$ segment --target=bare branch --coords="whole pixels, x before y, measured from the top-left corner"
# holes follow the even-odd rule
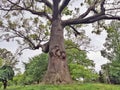
[[[75,27],[71,25],[68,26],[71,27],[74,31],[75,36],[78,37],[76,36],[81,34],[81,33],[77,31]]]
[[[67,20],[63,22],[65,25],[79,24],[86,24],[93,23],[97,21],[107,19],[108,20],[113,19],[120,20],[120,16],[119,16],[105,15],[104,15],[99,14],[95,15],[88,17],[84,19],[75,20],[73,19]]]
[[[60,14],[62,12],[65,7],[69,4],[70,0],[64,0],[62,3],[61,7],[60,5]]]

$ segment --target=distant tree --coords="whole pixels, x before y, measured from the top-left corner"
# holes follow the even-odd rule
[[[94,69],[95,64],[94,63],[92,60],[88,59],[87,54],[84,50],[81,50],[79,45],[75,43],[71,40],[66,40],[65,43],[66,50],[68,62],[68,64],[70,71],[71,76],[73,80],[77,80],[80,81],[80,79],[84,79],[82,80],[87,82],[88,81],[96,80],[98,77],[98,76]]]
[[[0,80],[3,84],[5,90],[6,89],[8,80],[12,80],[14,76],[14,72],[12,67],[10,66],[5,65],[1,67],[0,70]]]
[[[10,66],[16,70],[20,70],[14,66],[18,63],[17,57],[16,59],[16,56],[13,55],[12,52],[11,52],[4,48],[5,49],[1,49],[0,47],[0,58],[2,59],[2,63],[0,64]]]
[[[31,83],[35,82],[39,83],[43,78],[43,76],[44,76],[47,69],[48,61],[48,55],[43,53],[42,54],[32,57],[34,58],[29,59],[29,63],[24,63],[25,67],[25,73],[24,71],[25,77],[26,84],[27,83]]]
[[[12,69],[18,70],[15,66],[17,63],[18,62],[16,58],[11,52],[6,49],[0,49],[0,80],[3,84],[5,90],[6,89],[8,81],[8,80],[12,80],[14,75],[14,70]]]
[[[120,6],[119,0],[110,0],[112,1],[106,0],[83,0],[78,2],[77,0],[25,0],[1,0],[0,3],[1,16],[0,19],[0,31],[3,32],[0,36],[3,40],[8,40],[6,41],[15,40],[20,44],[22,50],[27,48],[28,49],[34,49],[32,50],[38,49],[41,47],[44,52],[49,52],[49,58],[48,69],[46,73],[45,78],[43,82],[48,83],[56,84],[63,83],[70,83],[72,82],[68,68],[67,64],[65,47],[64,46],[64,33],[67,27],[71,27],[75,34],[75,36],[82,35],[78,32],[82,30],[78,28],[80,28],[82,24],[88,24],[93,23],[99,21],[109,19],[107,20],[113,19],[120,20],[119,10],[120,10],[119,6]],[[75,6],[72,5],[79,2],[79,5]],[[65,20],[63,16],[68,16],[71,18],[66,18]],[[70,5],[74,6],[73,7],[74,10],[71,10]],[[48,42],[44,45],[43,42]],[[77,24],[79,26],[76,28]],[[17,39],[20,37],[22,39]]]
[[[99,82],[104,83],[105,83],[104,77],[102,71],[99,71]]]
[[[102,56],[103,56],[110,60],[111,61],[118,60],[120,57],[120,51],[119,53],[120,49],[120,22],[114,21],[112,21],[110,25],[106,26],[105,27],[106,30],[108,34],[107,35],[106,42],[104,43],[105,49],[104,48],[101,52]]]
[[[105,48],[105,49],[101,51],[101,54],[105,57],[110,60],[110,62],[106,64],[102,65],[102,70],[103,74],[106,79],[108,83],[119,84],[120,84],[120,79],[119,81],[120,75],[120,22],[114,21],[112,21],[110,25],[111,26],[105,27],[108,33],[108,35],[106,39],[106,43],[104,44]]]

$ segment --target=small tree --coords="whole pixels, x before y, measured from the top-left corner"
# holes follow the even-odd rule
[[[15,67],[18,62],[17,57],[16,56],[11,53],[13,52],[6,50],[8,49],[2,48],[4,49],[0,48],[0,57],[2,60],[1,67],[2,65],[6,65],[10,66],[15,70],[19,70],[19,69]]]
[[[47,69],[48,61],[48,55],[43,53],[41,54],[36,56],[30,59],[29,58],[29,63],[24,63],[25,67],[25,73],[24,71],[25,77],[25,79],[26,83],[30,84],[31,83],[37,82],[38,83],[42,80],[45,73]]]
[[[8,80],[12,80],[14,75],[14,72],[11,66],[9,66],[5,65],[1,67],[0,70],[0,80],[3,84],[5,90],[6,89]]]

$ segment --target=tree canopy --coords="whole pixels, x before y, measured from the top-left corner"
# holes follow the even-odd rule
[[[12,80],[14,76],[14,72],[12,67],[10,66],[5,65],[1,67],[0,70],[0,82],[2,82],[4,87],[4,89],[6,89],[8,80]]]
[[[67,26],[69,27],[74,31],[75,35],[79,35],[81,31],[82,30],[78,29],[83,24],[87,24],[92,23],[105,19],[115,19],[120,20],[119,12],[119,0],[113,1],[115,0],[106,1],[108,0],[84,0],[80,1],[68,0],[55,0],[57,1],[51,0],[25,0],[27,1],[21,0],[17,0],[13,1],[9,0],[1,0],[0,11],[1,11],[0,24],[1,32],[3,32],[0,36],[1,39],[9,41],[10,40],[16,40],[20,46],[20,48],[21,50],[26,49],[37,49],[40,47],[44,48],[43,47],[42,43],[48,41],[49,41],[50,30],[51,26],[51,22],[55,15],[60,14],[63,18],[67,16],[70,17],[68,20],[64,19],[62,20],[63,24],[63,26]],[[75,6],[76,3],[79,3],[78,6]],[[19,41],[18,37],[22,38]],[[70,9],[73,8],[75,9]],[[84,12],[83,10],[84,8]]]
[[[105,79],[107,76],[107,83],[119,84],[120,82],[119,78],[120,73],[119,68],[120,70],[120,27],[119,22],[115,21],[112,21],[110,25],[111,26],[109,26],[106,28],[108,33],[108,36],[107,36],[105,44],[104,43],[105,49],[101,51],[102,55],[108,59],[110,60],[110,62],[106,64],[102,65],[102,69],[101,71],[104,77],[103,77],[105,82],[106,79]]]

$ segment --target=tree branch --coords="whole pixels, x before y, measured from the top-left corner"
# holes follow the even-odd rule
[[[91,13],[89,12],[95,10],[95,4],[89,8],[88,7],[87,11],[78,17],[73,19],[65,20],[63,21],[63,25],[65,26],[69,25],[68,26],[70,25],[79,24],[87,24],[95,22],[101,20],[106,19],[110,20],[108,19],[115,19],[120,20],[120,16],[115,16],[117,15],[114,16],[109,14],[105,14],[105,10],[104,3],[105,5],[105,0],[102,0],[100,4],[100,12],[98,13],[97,11],[95,14],[88,17],[85,17],[89,15],[87,14]]]
[[[78,37],[76,36],[81,34],[81,33],[77,31],[75,27],[71,25],[68,26],[74,30],[74,31],[75,36]]]
[[[84,19],[75,20],[73,19],[67,20],[63,22],[65,25],[71,25],[74,24],[72,25],[77,24],[86,24],[93,23],[97,21],[107,19],[108,20],[113,19],[120,20],[120,16],[116,16],[108,15],[96,14],[98,15],[95,15],[88,17]]]
[[[59,11],[60,9],[60,14],[64,9],[67,5],[68,5],[71,0],[65,0],[62,2],[62,6],[61,4]]]
[[[9,11],[7,12],[17,10],[23,10],[31,12],[33,14],[40,16],[44,16],[51,21],[53,19],[44,11],[40,12],[33,10],[32,10],[28,8],[29,7],[25,8],[21,6],[17,4],[19,3],[15,3],[9,0],[8,0],[13,6],[12,6],[8,9],[7,9],[0,7],[0,10]],[[14,6],[17,6],[17,7],[14,8]]]

